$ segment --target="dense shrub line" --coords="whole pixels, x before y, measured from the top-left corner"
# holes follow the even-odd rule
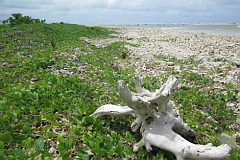
[[[45,23],[46,20],[45,19],[43,20],[31,18],[30,16],[24,16],[20,13],[13,13],[11,18],[10,16],[8,19],[2,21],[3,24],[10,24],[10,26],[14,26],[23,24],[27,24],[40,23]]]

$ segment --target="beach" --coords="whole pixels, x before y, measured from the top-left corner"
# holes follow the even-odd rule
[[[163,29],[135,28],[131,27],[121,27],[117,29],[124,41],[135,45],[124,45],[129,49],[128,58],[123,61],[119,61],[121,68],[135,66],[138,73],[144,76],[158,76],[167,72],[165,68],[170,66],[174,68],[174,70],[179,71],[181,66],[168,61],[167,58],[175,58],[181,60],[192,60],[196,62],[200,62],[202,63],[182,64],[185,68],[189,68],[193,72],[210,76],[216,81],[228,83],[232,83],[239,87],[240,61],[240,36],[220,35],[179,31]]]
[[[197,87],[203,90],[207,89],[214,90],[221,90],[222,93],[226,93],[230,90],[239,90],[240,84],[240,36],[220,35],[203,33],[199,33],[161,29],[138,28],[128,27],[120,27],[116,29],[120,34],[120,41],[130,43],[124,46],[130,49],[125,59],[116,58],[115,62],[119,64],[119,68],[135,68],[135,73],[143,77],[155,77],[159,78],[160,75],[165,75],[173,73],[185,74],[185,72],[189,72],[200,75],[204,75],[213,79],[214,81],[213,86],[198,86],[198,84],[193,81],[189,83],[181,84],[180,82],[179,86],[192,86]],[[237,100],[226,103],[228,107],[232,108],[238,116],[237,122],[232,124],[231,128],[239,130],[240,124],[240,95],[238,92]],[[228,88],[226,84],[231,84],[233,88]],[[108,42],[113,43],[110,39]]]
[[[121,27],[144,28],[161,29],[165,29],[182,31],[204,33],[215,34],[220,35],[218,34],[227,35],[236,35],[240,36],[240,23],[155,23],[157,24],[151,23],[147,23],[143,24],[104,24],[99,26]]]

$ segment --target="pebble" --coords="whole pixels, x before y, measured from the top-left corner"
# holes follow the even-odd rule
[[[173,62],[167,62],[167,65],[170,66],[174,66],[176,64]]]
[[[240,68],[240,61],[236,62],[236,67],[239,68]]]
[[[109,66],[114,69],[116,71],[120,70],[119,69],[118,64],[116,63],[114,63]]]

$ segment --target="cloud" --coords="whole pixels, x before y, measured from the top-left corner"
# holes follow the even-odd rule
[[[240,0],[50,0],[46,1],[38,0],[0,0],[0,20],[8,18],[13,13],[22,13],[31,17],[45,19],[49,22],[53,22],[62,21],[72,23],[146,23],[152,23],[197,22],[219,22],[228,20],[231,21],[240,21],[240,17],[237,14],[240,7]],[[225,19],[222,19],[224,15]]]
[[[175,10],[169,9],[171,10],[167,10],[165,13],[170,16],[175,16],[183,14],[180,12],[182,11],[176,10]]]
[[[38,9],[46,5],[52,4],[52,1],[48,1],[34,0],[29,1],[27,0],[3,0],[3,2],[2,3],[5,8],[12,9]]]

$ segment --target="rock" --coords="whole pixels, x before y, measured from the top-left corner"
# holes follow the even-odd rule
[[[2,49],[6,46],[4,44],[0,44],[0,49]]]
[[[239,117],[236,121],[236,123],[240,125],[240,119]]]
[[[237,147],[236,140],[236,139],[232,137],[225,133],[222,133],[216,137],[224,144],[227,144],[234,148]]]
[[[176,64],[173,62],[167,62],[167,65],[170,66],[174,66]]]
[[[114,63],[109,66],[114,69],[116,71],[120,70],[119,69],[118,64],[116,63]]]
[[[240,68],[240,61],[236,62],[236,67],[239,68]]]
[[[234,108],[236,105],[233,103],[227,103],[227,106],[231,108]]]
[[[15,66],[15,64],[11,64],[7,62],[3,62],[5,63],[0,63],[0,65],[10,68],[16,67]]]
[[[213,122],[217,124],[219,123],[212,117],[210,116],[206,118],[206,119],[208,123]]]

